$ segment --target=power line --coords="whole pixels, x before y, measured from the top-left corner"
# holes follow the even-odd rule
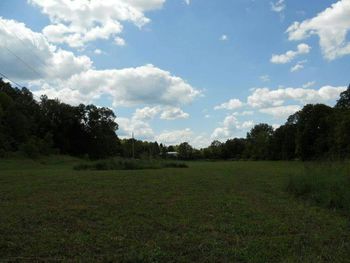
[[[0,75],[14,84],[20,88],[23,88],[24,86],[19,84],[16,82],[12,80],[4,74],[0,72]]]
[[[40,78],[44,78],[43,76],[30,65],[20,57],[17,55],[7,47],[3,45],[3,46],[5,49],[19,60],[27,67],[32,71],[37,74]]]
[[[0,23],[1,23],[3,28],[8,32],[11,34],[13,34],[23,45],[23,46],[27,47],[28,45],[20,38],[18,36],[15,32],[10,31],[4,22],[0,19]],[[45,66],[46,66],[46,62],[43,61],[36,53],[37,52],[33,52],[33,55]],[[31,45],[34,49],[35,47],[32,42]],[[33,51],[35,50],[33,49],[32,49]]]
[[[28,47],[28,45],[15,33],[17,32],[12,32],[0,18],[0,23],[1,23],[3,28],[9,33],[13,35],[22,43],[24,47]],[[45,66],[46,66],[46,62],[41,59],[36,53],[37,52],[33,52],[33,55]],[[36,48],[33,43],[30,44],[32,44],[31,46],[33,47],[32,50],[35,51],[33,48],[35,48],[36,50]]]
[[[4,74],[0,72],[0,76],[1,76],[9,81],[19,88],[24,88],[25,86],[20,84],[17,82],[11,79]],[[40,96],[36,95],[33,93],[32,92],[33,97],[37,99],[40,99]]]

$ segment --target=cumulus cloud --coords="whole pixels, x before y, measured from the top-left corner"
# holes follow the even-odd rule
[[[125,46],[126,45],[126,41],[122,38],[120,37],[116,37],[114,41],[116,45],[121,46]]]
[[[187,119],[188,117],[189,119],[189,114],[184,112],[182,109],[175,107],[165,108],[160,117],[160,118],[166,120]]]
[[[285,105],[287,106],[282,106],[266,108],[260,109],[259,111],[266,114],[271,115],[276,118],[280,119],[284,119],[288,117],[301,109],[301,106],[299,105]]]
[[[295,72],[302,70],[304,68],[304,64],[308,61],[307,60],[303,60],[303,61],[296,62],[298,63],[296,64],[292,67],[291,68],[290,70],[292,73]]]
[[[284,9],[285,11],[286,5],[284,0],[278,0],[278,1],[274,3],[275,2],[270,2],[272,12],[273,11],[279,13],[283,11]]]
[[[133,116],[134,119],[141,120],[149,120],[153,119],[158,115],[161,110],[161,107],[157,106],[155,107],[146,107],[139,109],[140,108],[136,109],[136,110]]]
[[[192,102],[196,97],[200,95],[200,91],[197,90],[180,78],[172,75],[168,72],[149,64],[141,67],[131,68],[104,70],[97,70],[91,69],[75,75],[68,79],[51,86],[46,86],[35,93],[44,94],[50,93],[52,96],[56,92],[58,96],[61,90],[66,89],[77,94],[83,94],[88,98],[92,99],[103,95],[107,95],[111,97],[113,102],[113,106],[135,106],[140,104],[153,105],[183,105]]]
[[[31,67],[27,67],[4,48],[0,49],[0,57],[3,64],[7,65],[6,70],[7,75],[17,80],[36,81],[41,80],[39,90],[36,91],[36,95],[46,94],[59,98],[68,103],[74,103],[78,101],[87,103],[103,95],[111,96],[114,106],[125,105],[125,106],[141,104],[155,105],[154,104],[177,106],[190,103],[201,93],[182,79],[152,65],[151,64],[133,68],[98,70],[94,69],[90,58],[86,56],[77,56],[71,52],[60,49],[49,43],[43,35],[32,31],[23,24],[15,21],[0,18],[0,22],[5,26],[0,27],[0,40],[3,45],[10,48],[12,52],[31,64]]]
[[[0,17],[0,41],[5,48],[0,48],[0,57],[2,64],[6,65],[6,73],[11,77],[20,80],[27,80],[25,81],[51,78],[52,79],[64,79],[68,78],[73,74],[77,74],[86,71],[92,67],[92,62],[88,56],[76,56],[71,52],[60,49],[49,43],[45,37],[40,33],[33,32],[22,23],[12,20],[4,19]],[[17,57],[21,58],[20,61]]]
[[[88,42],[100,39],[108,39],[121,33],[123,29],[122,22],[131,22],[140,28],[151,21],[145,16],[145,12],[161,8],[166,0],[105,0],[101,1],[79,0],[72,1],[70,0],[28,0],[28,2],[40,8],[42,12],[48,16],[52,24],[47,26],[43,30],[44,35],[52,42],[59,43],[65,43],[75,48],[82,47]]]
[[[311,81],[306,83],[301,87],[305,88],[309,88],[315,85],[317,83],[315,81]]]
[[[243,106],[243,103],[238,99],[232,99],[227,102],[223,103],[220,105],[214,107],[215,110],[219,110],[223,109],[230,110],[234,110],[239,108]]]
[[[341,87],[325,86],[317,90],[313,89],[297,88],[280,88],[275,90],[271,90],[268,88],[259,88],[254,90],[252,95],[249,96],[247,100],[249,106],[256,108],[262,108],[282,106],[287,100],[293,100],[303,104],[308,103],[325,103],[329,102],[338,98],[340,93],[347,89],[345,87]]]
[[[160,119],[166,120],[170,120],[183,119],[189,118],[189,114],[184,112],[181,108],[168,106],[157,106],[153,107],[145,107],[140,109],[136,109],[136,110],[133,117],[139,120],[149,120],[153,119],[157,116],[159,115]]]
[[[291,50],[286,52],[285,54],[278,55],[274,54],[271,59],[270,62],[276,64],[285,64],[290,62],[298,56],[303,54],[307,54],[310,52],[311,48],[310,46],[304,43],[300,44],[299,44],[296,51]]]
[[[135,118],[128,119],[130,118],[117,118],[117,123],[119,124],[119,128],[117,132],[118,136],[122,138],[130,138],[133,133],[136,139],[144,140],[148,140],[152,141],[154,138],[154,132],[150,125],[146,122]]]
[[[295,22],[286,30],[289,35],[289,40],[297,40],[297,41],[305,39],[313,35],[318,35],[320,40],[319,41],[324,57],[329,60],[333,60],[339,57],[350,54],[350,44],[347,40],[347,35],[350,29],[350,0],[342,0],[333,4],[313,18],[300,22]]]
[[[167,145],[175,145],[184,142],[190,142],[193,137],[194,134],[192,130],[188,128],[181,130],[165,131],[162,133],[156,136],[156,140]]]
[[[248,121],[242,122],[238,121],[237,117],[233,114],[227,116],[218,128],[215,129],[210,137],[214,140],[226,140],[233,137],[236,137],[238,131],[247,130],[251,129],[254,125],[254,121]]]

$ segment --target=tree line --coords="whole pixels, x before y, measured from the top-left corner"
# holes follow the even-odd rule
[[[35,100],[32,93],[26,88],[14,88],[9,84],[0,79],[0,156],[4,156],[14,152],[20,152],[32,157],[53,153],[57,153],[78,156],[88,156],[91,158],[103,158],[119,154],[120,142],[115,132],[118,128],[113,111],[107,108],[100,108],[93,105],[85,105],[73,106],[42,96],[39,101]]]
[[[304,106],[303,109],[290,116],[287,120],[285,124],[274,130],[273,127],[267,124],[259,124],[254,126],[247,134],[246,138],[240,138],[230,139],[223,143],[216,141],[212,142],[210,146],[199,151],[194,149],[187,143],[180,144],[177,148],[181,159],[195,159],[199,158],[210,159],[240,159],[263,160],[295,160],[340,159],[345,159],[350,157],[350,84],[346,91],[342,92],[339,99],[333,108],[323,104],[309,104]]]
[[[81,104],[77,106],[73,106],[63,103],[56,99],[49,99],[44,95],[39,100],[35,100],[32,93],[26,88],[15,88],[0,79],[0,157],[6,156],[12,153],[19,152],[31,157],[56,153],[77,156],[85,156],[94,159],[116,156],[141,159],[154,158],[167,158],[167,152],[177,152],[179,159],[187,160],[208,159],[234,159],[271,160],[287,160],[342,159],[350,157],[350,86],[341,95],[335,106],[331,107],[323,104],[308,104],[287,119],[286,123],[275,130],[269,124],[257,124],[247,134],[246,138],[238,138],[230,139],[225,142],[213,141],[210,146],[200,149],[196,149],[186,142],[173,146],[168,146],[154,142],[148,142],[132,139],[119,139],[116,133],[118,127],[115,114],[109,108]]]

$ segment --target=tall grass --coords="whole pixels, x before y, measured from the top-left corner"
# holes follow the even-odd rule
[[[291,175],[288,182],[287,190],[296,197],[308,200],[320,206],[329,208],[342,210],[350,212],[350,181],[349,164],[343,163],[333,163],[317,164],[306,164],[301,173]]]

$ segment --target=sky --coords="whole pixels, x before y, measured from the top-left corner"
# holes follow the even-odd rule
[[[287,117],[309,103],[324,103],[333,107],[341,92],[349,85],[350,53],[350,0],[273,0],[43,0],[0,0],[0,73],[22,86],[28,87],[38,99],[43,94],[73,105],[92,103],[96,105],[111,108],[115,112],[119,126],[117,133],[121,138],[128,138],[133,132],[137,139],[156,141],[170,145],[186,141],[197,148],[206,147],[214,140],[225,141],[230,138],[243,137],[257,123],[267,123],[276,128],[285,123]]]

